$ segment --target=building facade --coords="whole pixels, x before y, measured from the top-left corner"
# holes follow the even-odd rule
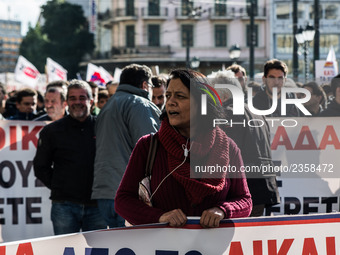
[[[99,54],[91,62],[102,66],[108,70],[112,70],[116,67],[122,67],[130,63],[138,63],[151,65],[158,65],[161,72],[167,72],[173,68],[187,66],[191,59],[195,57],[200,59],[199,71],[208,74],[231,64],[236,60],[230,59],[229,50],[232,45],[238,44],[241,50],[241,55],[236,61],[247,69],[249,65],[250,43],[253,42],[255,46],[254,54],[255,58],[255,72],[262,71],[263,64],[271,55],[270,45],[271,41],[269,35],[269,17],[268,12],[270,5],[268,0],[261,0],[255,1],[254,13],[255,17],[255,36],[251,37],[249,11],[250,0],[231,1],[227,0],[193,1],[185,0],[174,1],[170,0],[111,0],[109,5],[106,0],[98,0],[98,29],[102,30],[98,34],[100,43]],[[106,39],[101,36],[103,33]]]
[[[293,1],[273,0],[271,7],[271,13],[274,13],[271,17],[272,30],[272,42],[271,55],[276,58],[284,60],[287,63],[290,70],[290,75],[292,75],[293,67],[292,59],[294,46],[293,23]],[[318,0],[319,4],[319,47],[319,60],[325,60],[331,46],[333,45],[336,55],[340,54],[340,0]],[[297,4],[297,27],[305,27],[309,24],[316,28],[314,19],[315,15],[315,8],[314,4],[315,0],[299,0]],[[299,79],[303,78],[305,70],[304,55],[304,50],[302,46],[299,46],[297,50],[298,52],[298,67]],[[314,49],[315,37],[308,47],[309,73],[313,74]]]
[[[0,73],[10,72],[14,72],[17,60],[19,56],[19,50],[22,39],[21,32],[21,21],[4,20],[0,20]]]

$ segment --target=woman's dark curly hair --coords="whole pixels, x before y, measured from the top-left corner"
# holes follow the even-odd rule
[[[219,97],[217,93],[214,88],[210,84],[208,78],[201,73],[195,71],[190,69],[175,69],[170,72],[168,81],[167,82],[167,87],[172,79],[180,79],[183,84],[189,89],[190,93],[194,98],[197,104],[197,113],[195,117],[197,121],[197,123],[209,125],[209,127],[213,128],[213,119],[224,119],[225,117],[221,102]],[[207,94],[207,115],[201,115],[202,102],[202,94]],[[167,115],[166,111],[162,113],[161,120]],[[209,92],[209,94],[206,93]]]

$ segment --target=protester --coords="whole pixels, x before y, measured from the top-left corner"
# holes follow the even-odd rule
[[[238,80],[241,86],[245,96],[247,96],[247,88],[246,84],[247,80],[246,72],[245,68],[240,65],[236,64],[234,64],[230,66],[225,70],[231,70],[235,75],[235,76]]]
[[[301,87],[310,91],[311,97],[309,101],[303,104],[308,111],[313,115],[310,116],[317,116],[326,108],[327,102],[326,95],[321,87],[315,82],[310,82],[305,84]]]
[[[100,90],[98,93],[98,100],[97,107],[101,110],[107,102],[109,98],[109,95],[107,90],[105,88],[104,90]]]
[[[7,98],[7,92],[5,86],[5,85],[0,82],[0,120],[4,120],[5,119],[3,115],[2,115],[5,111],[5,105]]]
[[[334,97],[332,91],[330,84],[325,84],[321,85],[321,86],[325,93],[327,97],[327,101],[329,102],[333,100]]]
[[[36,109],[37,101],[37,92],[33,89],[29,88],[25,88],[20,90],[16,93],[16,105],[17,111],[15,115],[9,117],[10,120],[32,120],[37,117]]]
[[[228,88],[216,88],[216,90],[220,96],[227,118],[229,125],[225,128],[227,135],[235,141],[241,152],[244,164],[247,167],[252,167],[257,166],[259,170],[263,166],[274,166],[271,154],[270,131],[269,126],[264,116],[253,114],[245,103],[243,115],[234,115],[233,110],[233,95]],[[248,186],[252,197],[253,205],[250,217],[262,216],[265,208],[280,203],[280,198],[275,174],[265,173],[267,174],[246,172]],[[234,74],[227,71],[220,71],[215,74],[215,77],[212,81],[213,84],[226,84],[241,88],[239,83]],[[244,120],[245,125],[241,124]],[[251,122],[251,125],[247,124]]]
[[[340,116],[340,74],[338,74],[331,80],[331,84],[330,84],[332,92],[334,97],[332,101],[328,104],[326,109],[322,112],[321,112],[319,116],[325,117],[332,116]]]
[[[35,176],[43,182],[51,191],[50,199],[52,200],[51,216],[54,232],[57,235],[83,231],[87,231],[106,228],[106,225],[97,206],[96,200],[91,200],[91,192],[92,188],[95,152],[95,135],[94,131],[95,117],[90,115],[90,108],[93,101],[91,89],[85,81],[72,80],[68,88],[67,97],[67,102],[69,109],[69,115],[50,124],[44,127],[40,133],[36,154],[33,161]]]
[[[130,157],[132,151],[139,138],[147,134],[158,131],[159,125],[159,120],[160,110],[150,100],[152,96],[151,80],[152,74],[150,68],[144,65],[131,64],[125,67],[122,71],[120,78],[120,83],[116,92],[101,111],[96,122],[96,146],[97,150],[95,162],[95,166],[93,190],[92,198],[98,200],[98,205],[109,227],[115,227],[124,226],[124,220],[114,211],[114,197]]]
[[[44,105],[45,103],[46,114],[34,119],[36,121],[55,121],[60,119],[67,115],[66,108],[67,107],[66,96],[63,89],[59,87],[52,87],[48,88],[45,94]]]
[[[152,79],[152,84],[154,85],[153,90],[152,101],[161,111],[164,109],[165,105],[165,100],[166,82],[167,82],[165,77],[163,76],[153,76]]]
[[[69,82],[67,81],[61,80],[57,80],[55,81],[49,82],[46,87],[46,91],[51,87],[58,87],[63,89],[65,96],[67,93],[67,89],[69,85]]]
[[[17,91],[15,90],[8,92],[7,97],[8,97],[5,103],[5,110],[2,115],[5,119],[9,119],[16,114],[18,110],[17,111],[16,105],[17,97],[16,95]]]
[[[260,110],[267,110],[272,108],[273,102],[273,88],[277,88],[277,106],[274,112],[268,115],[274,117],[285,116],[290,117],[294,117],[299,116],[299,112],[297,108],[294,104],[286,104],[286,115],[282,115],[281,102],[281,89],[285,84],[287,77],[288,69],[287,65],[283,62],[279,60],[275,59],[271,59],[266,62],[264,66],[264,74],[262,79],[265,86],[254,96],[252,102],[254,107]],[[292,93],[286,93],[286,99],[292,99],[296,96]],[[248,104],[250,101],[248,99]]]
[[[223,112],[221,108],[215,105],[212,99],[208,96],[208,104],[209,116],[201,116],[197,110],[201,101],[201,93],[209,89],[202,74],[189,70],[179,69],[171,72],[166,94],[166,111],[159,131],[155,135],[159,142],[152,173],[151,183],[152,201],[154,207],[150,207],[138,199],[138,183],[145,177],[145,165],[150,143],[150,135],[145,136],[139,140],[131,156],[127,168],[116,195],[115,210],[131,224],[166,223],[173,227],[181,227],[187,222],[187,216],[200,216],[200,223],[202,227],[218,227],[221,220],[225,218],[247,217],[250,213],[252,203],[246,181],[242,173],[238,173],[237,177],[222,173],[212,178],[190,178],[191,170],[191,164],[200,163],[209,165],[234,166],[238,169],[243,165],[240,151],[234,142],[218,127],[214,128],[210,124],[208,129],[200,129],[203,122],[210,122],[216,117],[220,117]],[[193,119],[190,112],[192,106]]]

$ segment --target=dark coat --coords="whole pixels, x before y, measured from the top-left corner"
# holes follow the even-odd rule
[[[261,88],[261,90],[252,98],[253,106],[257,109],[262,110],[266,110],[270,109],[273,103],[271,97],[270,99],[266,92],[265,88]],[[284,116],[291,117],[298,117],[300,116],[300,112],[297,107],[293,104],[287,104],[286,107],[286,115]],[[275,111],[271,114],[266,116],[275,117],[279,117],[284,115],[282,115],[281,104],[281,98],[279,98],[277,103],[277,107]],[[291,99],[295,98],[295,95],[291,93],[287,93],[285,97]]]
[[[335,99],[333,99],[328,105],[326,109],[319,114],[318,116],[323,117],[329,117],[336,116],[340,116],[340,104],[337,103]]]
[[[242,123],[245,119],[245,125],[239,124],[229,126],[226,130],[227,135],[234,140],[240,149],[245,166],[252,166],[269,165],[273,166],[270,143],[270,135],[269,126],[264,117],[251,113],[247,105],[245,104],[245,115],[233,115],[233,107],[230,100],[223,105],[224,106],[229,124],[231,120],[235,123]],[[254,174],[246,173],[248,185],[251,195],[252,195],[253,205],[265,204],[266,205],[274,205],[280,203],[280,199],[275,174],[264,175],[262,174]],[[262,126],[260,127],[252,127],[247,124],[249,120],[253,120],[251,126]]]
[[[61,119],[47,125],[41,130],[36,153],[33,161],[35,176],[43,182],[51,191],[51,200],[62,201],[68,201],[87,204],[96,204],[91,199],[94,166],[95,150],[95,135],[94,130],[95,120],[95,116],[90,116],[83,122],[79,122],[69,115]]]

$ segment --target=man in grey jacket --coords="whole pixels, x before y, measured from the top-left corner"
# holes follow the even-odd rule
[[[99,207],[107,223],[110,228],[124,226],[124,221],[114,210],[114,197],[124,173],[133,149],[139,138],[147,134],[157,131],[160,125],[159,118],[161,113],[157,106],[151,102],[152,94],[152,83],[151,81],[152,73],[150,68],[144,65],[131,64],[123,69],[120,78],[120,83],[115,94],[113,95],[102,109],[97,119],[96,126],[96,152],[94,178],[92,195],[92,199],[97,199]]]

